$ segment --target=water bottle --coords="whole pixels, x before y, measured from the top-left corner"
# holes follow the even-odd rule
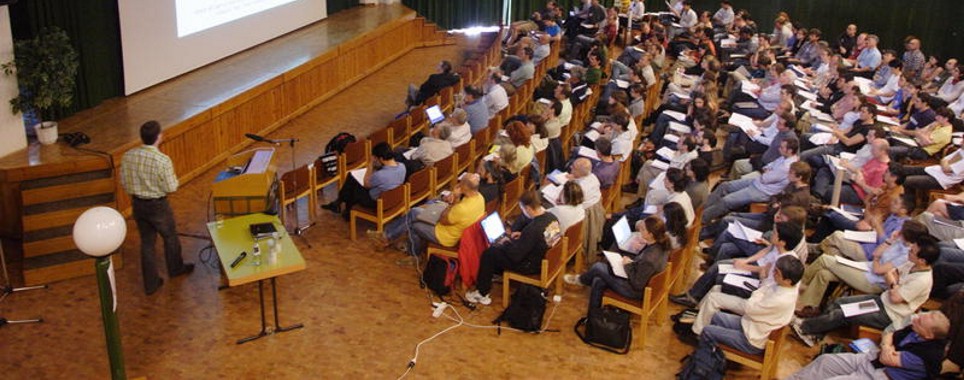
[[[256,242],[255,242],[253,247],[252,264],[255,266],[259,266],[262,264],[261,257],[261,251],[258,243]]]

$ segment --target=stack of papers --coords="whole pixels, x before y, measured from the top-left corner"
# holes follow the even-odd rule
[[[660,149],[656,151],[656,154],[666,159],[667,160],[671,160],[676,156],[677,152],[674,150],[665,146],[660,148]]]
[[[866,95],[870,93],[871,89],[873,88],[872,84],[872,80],[857,76],[859,77],[854,77],[854,81],[860,89],[862,94]]]
[[[836,261],[841,264],[849,267],[863,271],[870,271],[870,264],[872,263],[866,262],[859,262],[851,260],[841,256],[835,256]]]
[[[863,231],[845,230],[843,236],[845,239],[860,243],[877,243],[877,233],[874,231]]]
[[[411,148],[403,153],[403,155],[407,160],[411,160],[413,155],[417,149],[418,148]]]
[[[618,253],[607,251],[602,251],[605,257],[609,263],[612,269],[614,275],[621,278],[628,278],[623,261],[622,256]]]
[[[677,111],[667,110],[662,113],[676,120],[681,122],[685,120],[687,116],[683,113]]]
[[[867,314],[879,311],[879,308],[877,304],[873,299],[865,301],[843,304],[840,305],[845,317],[851,317],[860,315]]]
[[[727,231],[736,238],[747,241],[754,242],[759,239],[762,239],[763,233],[759,231],[750,228],[743,225],[738,220],[729,224]]]
[[[899,135],[893,134],[891,138],[905,145],[907,145],[911,147],[917,147],[919,144],[914,139],[907,137]]]
[[[858,216],[852,213],[837,207],[831,207],[830,209],[835,212],[843,216],[847,219],[854,222],[861,220]]]
[[[595,142],[601,135],[598,131],[594,130],[588,130],[584,135],[584,137],[591,141]]]
[[[595,150],[589,148],[584,146],[580,146],[577,152],[578,155],[583,157],[590,158],[590,159],[598,161],[600,159],[598,155]]]
[[[749,276],[752,274],[748,271],[740,270],[736,269],[732,264],[718,264],[718,272],[721,274],[733,274]]]
[[[547,175],[547,179],[554,184],[560,186],[564,185],[569,180],[568,173],[561,171],[557,169]]]
[[[876,117],[877,121],[887,124],[898,126],[900,125],[900,121],[897,119],[893,117],[884,115],[877,115]]]
[[[812,129],[823,132],[832,132],[833,128],[827,125],[814,123],[816,124],[812,124]]]
[[[723,279],[723,283],[731,285],[740,288],[744,289],[751,292],[758,288],[759,288],[760,282],[758,279],[751,278],[731,273],[732,274],[726,274]]]
[[[964,160],[959,160],[949,165],[951,169],[955,174],[959,174],[964,173]]]
[[[359,169],[351,170],[350,173],[355,179],[358,183],[364,185],[364,178],[366,174],[367,170],[367,168],[361,168]]]
[[[831,133],[823,132],[813,134],[810,138],[810,142],[816,145],[825,145],[833,142],[834,137]]]
[[[622,89],[626,89],[630,86],[630,82],[624,80],[616,79],[614,81],[618,87]]]
[[[738,127],[746,133],[750,135],[750,131],[758,132],[758,129],[754,122],[750,117],[737,113],[733,113],[728,120],[728,124]]]
[[[684,124],[679,123],[674,121],[670,121],[669,124],[669,129],[673,131],[675,131],[682,134],[688,134],[692,132],[692,128]]]
[[[659,170],[663,170],[664,171],[668,169],[669,168],[669,164],[667,162],[659,160],[652,160],[651,167],[653,167]]]
[[[545,200],[555,205],[562,191],[563,187],[555,185],[550,183],[542,187],[541,192]]]

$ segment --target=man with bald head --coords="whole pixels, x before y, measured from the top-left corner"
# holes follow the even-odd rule
[[[584,197],[582,205],[583,209],[589,209],[601,200],[601,196],[600,183],[597,177],[592,172],[592,163],[588,158],[580,157],[574,161],[571,168],[571,172],[569,176],[571,180],[579,184],[582,189]]]
[[[854,24],[849,24],[844,33],[841,34],[835,45],[837,52],[843,57],[850,57],[857,44],[857,26]]]
[[[413,208],[404,218],[398,218],[386,225],[384,234],[374,231],[368,231],[368,235],[384,246],[386,246],[399,239],[407,232],[409,237],[408,253],[413,256],[421,253],[425,248],[425,241],[448,247],[454,247],[458,245],[459,239],[465,229],[481,218],[485,212],[485,202],[479,190],[480,176],[475,173],[467,173],[462,176],[449,194],[442,196],[439,201],[447,204],[441,212],[437,222],[433,224],[419,218],[419,215],[438,202],[434,202],[422,207]],[[413,260],[407,259],[406,263]]]

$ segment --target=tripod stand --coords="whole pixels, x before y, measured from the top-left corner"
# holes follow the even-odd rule
[[[46,285],[23,287],[16,288],[12,286],[8,272],[2,243],[0,243],[0,265],[2,267],[4,278],[4,284],[0,286],[0,301],[4,300],[8,295],[16,292],[34,290],[49,287]],[[1,316],[0,317],[0,328],[7,324],[14,324],[37,323],[43,322],[42,318],[27,319],[21,320],[9,320]]]
[[[296,163],[296,143],[300,140],[296,138],[280,139],[270,139],[257,135],[248,133],[244,135],[250,139],[260,142],[264,142],[278,146],[282,143],[288,143],[291,148],[291,167],[293,172],[297,168]],[[309,219],[309,223],[305,225],[298,225],[297,204],[296,207],[296,227],[289,231],[291,235],[304,237],[305,231],[314,226],[315,222]],[[298,189],[298,177],[296,174],[293,179],[293,187]],[[303,239],[310,249],[312,245],[305,239]]]

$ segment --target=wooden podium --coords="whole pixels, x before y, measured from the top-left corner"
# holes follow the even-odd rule
[[[229,217],[267,211],[273,206],[272,190],[277,180],[275,148],[258,148],[239,153],[226,160],[227,169],[219,174],[212,186],[212,194],[215,214]]]

